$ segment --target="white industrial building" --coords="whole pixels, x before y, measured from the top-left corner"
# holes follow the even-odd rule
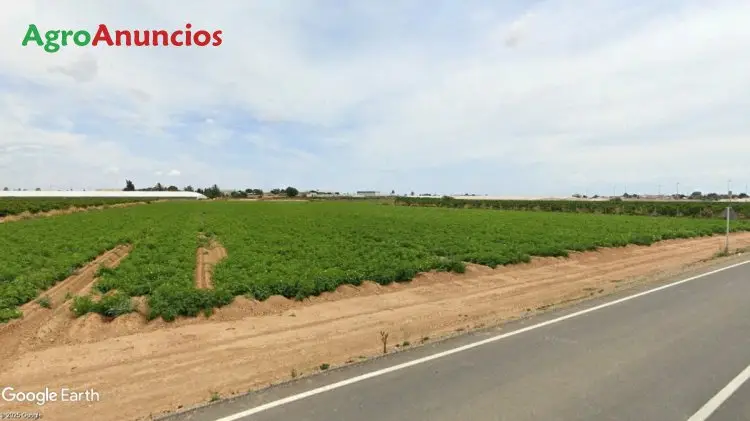
[[[204,195],[195,192],[173,191],[12,191],[0,191],[0,198],[122,198],[145,199],[194,199],[198,200],[207,199]]]
[[[381,193],[377,191],[357,191],[356,194],[357,196],[368,197],[376,197],[381,196]]]

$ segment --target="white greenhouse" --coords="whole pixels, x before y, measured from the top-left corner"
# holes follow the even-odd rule
[[[194,192],[174,191],[0,191],[0,198],[107,198],[160,199],[194,199],[198,200],[207,199],[207,197],[199,193]]]

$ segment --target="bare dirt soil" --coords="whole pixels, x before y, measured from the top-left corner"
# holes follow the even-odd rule
[[[128,207],[138,205],[146,204],[146,202],[129,202],[125,203],[119,203],[108,205],[84,207],[75,207],[73,206],[66,209],[57,209],[45,212],[32,213],[27,211],[16,215],[9,215],[4,217],[0,217],[0,223],[18,221],[22,220],[63,215],[94,210],[98,210],[110,208]]]
[[[568,258],[535,258],[529,263],[492,269],[470,264],[465,274],[423,273],[408,283],[383,286],[366,281],[361,287],[342,286],[334,292],[298,302],[276,296],[262,302],[239,298],[210,317],[184,318],[171,323],[145,320],[141,314],[129,314],[108,323],[95,313],[76,320],[65,318],[53,343],[33,340],[3,356],[0,378],[4,384],[28,391],[67,387],[77,390],[92,389],[101,394],[99,402],[49,403],[40,408],[32,404],[10,403],[7,410],[42,411],[44,419],[65,420],[93,419],[106,420],[144,419],[207,402],[214,392],[226,397],[290,379],[292,370],[301,375],[313,374],[322,363],[338,366],[365,357],[383,354],[379,331],[389,331],[389,351],[408,340],[412,345],[484,326],[491,326],[551,308],[676,275],[716,263],[714,258],[724,243],[720,236],[687,240],[669,240],[647,247],[634,246],[573,254]],[[15,331],[0,331],[0,349],[39,332],[35,324],[19,324]],[[733,234],[732,247],[750,247],[750,233]]]
[[[227,257],[226,249],[220,244],[215,241],[211,241],[207,247],[201,247],[197,250],[196,259],[197,262],[195,275],[196,287],[202,289],[208,289],[213,288],[212,275],[214,266],[222,260]]]
[[[47,348],[56,345],[56,339],[60,334],[68,332],[75,320],[69,308],[72,298],[77,295],[86,295],[91,289],[96,280],[96,273],[101,266],[112,268],[117,266],[127,255],[131,249],[131,245],[121,245],[104,253],[85,266],[77,270],[75,274],[56,284],[39,296],[49,301],[49,307],[44,307],[34,300],[20,307],[24,317],[0,325],[0,373],[9,364],[13,364],[13,359],[15,355]]]

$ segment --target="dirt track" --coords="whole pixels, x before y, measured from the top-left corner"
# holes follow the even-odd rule
[[[59,327],[54,344],[30,342],[28,347],[14,351],[0,371],[2,382],[30,392],[64,386],[79,390],[91,387],[102,396],[97,403],[49,403],[40,409],[46,419],[63,420],[94,419],[106,421],[142,418],[208,401],[212,392],[225,396],[289,379],[292,368],[302,375],[314,372],[321,363],[337,364],[382,353],[379,332],[384,329],[390,333],[389,348],[408,340],[413,345],[428,337],[432,339],[464,330],[501,323],[564,302],[571,302],[681,273],[685,268],[706,265],[724,243],[720,237],[689,240],[666,241],[646,248],[635,246],[574,254],[568,259],[547,258],[533,259],[532,263],[491,269],[470,264],[466,274],[431,273],[419,275],[413,282],[385,287],[366,282],[362,287],[342,286],[335,292],[297,303],[277,296],[261,303],[239,298],[231,305],[218,311],[210,318],[181,319],[169,325],[162,321],[146,322],[139,314],[131,314],[107,323],[94,313]],[[10,333],[0,330],[0,348],[30,334],[24,326]],[[750,232],[733,235],[733,247],[750,247]],[[39,411],[39,406],[11,404],[7,410]]]
[[[212,276],[214,266],[223,259],[227,257],[227,253],[224,247],[212,240],[207,247],[201,247],[197,250],[196,257],[196,274],[195,272],[196,287],[202,289],[208,289],[213,288]]]

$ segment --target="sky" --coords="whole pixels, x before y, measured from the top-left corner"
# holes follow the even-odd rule
[[[4,4],[0,27],[0,187],[54,189],[121,188],[129,178],[139,188],[156,184],[268,189],[287,186],[343,192],[365,190],[447,194],[548,195],[675,192],[712,191],[745,191],[750,179],[750,2],[743,0],[556,0],[552,1],[344,0],[166,0],[157,2],[145,0],[27,0]],[[188,21],[196,29],[223,30],[223,44],[210,48],[66,47],[51,55],[35,45],[20,45],[30,23],[42,31],[62,29],[95,31],[100,23],[113,29],[183,29]]]

